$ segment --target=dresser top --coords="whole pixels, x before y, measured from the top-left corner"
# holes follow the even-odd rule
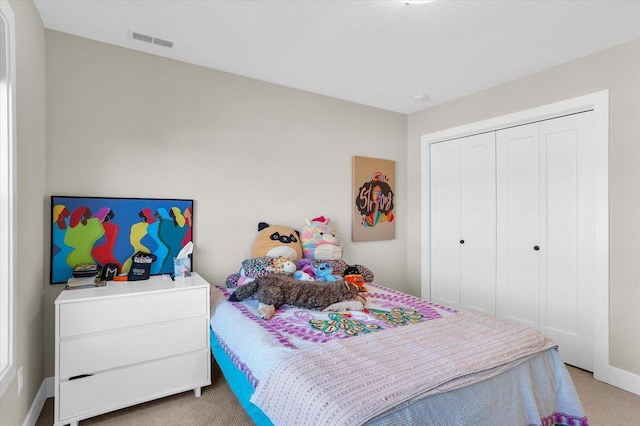
[[[85,300],[97,298],[128,296],[143,293],[182,290],[201,287],[209,287],[209,283],[198,274],[194,272],[191,277],[183,278],[175,278],[175,282],[167,275],[156,275],[152,276],[147,280],[118,282],[120,281],[108,281],[106,286],[100,287],[95,287],[63,290],[55,300],[55,304],[70,302],[78,300]]]

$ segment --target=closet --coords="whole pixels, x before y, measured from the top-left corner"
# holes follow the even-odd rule
[[[431,296],[433,301],[464,309],[480,311],[537,328],[559,344],[561,357],[567,363],[593,371],[593,309],[595,249],[594,226],[594,145],[592,112],[588,111],[566,116],[431,144]]]
[[[495,315],[496,210],[495,155],[495,134],[491,132],[443,142],[431,146],[431,206],[432,300],[445,305]]]

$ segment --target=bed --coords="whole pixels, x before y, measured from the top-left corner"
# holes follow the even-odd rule
[[[367,284],[365,311],[324,312],[284,306],[268,321],[258,318],[258,301],[227,302],[232,289],[212,286],[211,343],[212,353],[230,386],[249,415],[257,425],[437,425],[491,424],[496,425],[588,425],[587,419],[565,365],[561,362],[554,342],[532,329],[484,315],[438,305],[380,285]]]

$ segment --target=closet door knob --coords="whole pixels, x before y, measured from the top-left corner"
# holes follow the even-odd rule
[[[466,242],[463,240],[458,241],[461,243],[459,244],[463,244]]]
[[[535,246],[532,248],[536,251],[539,251],[540,247],[536,245],[537,246]]]

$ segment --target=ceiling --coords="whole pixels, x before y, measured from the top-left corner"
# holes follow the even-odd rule
[[[640,0],[590,0],[482,1],[438,0],[425,4],[407,4],[403,1],[346,1],[342,0],[308,1],[235,0],[229,1],[147,0],[34,0],[46,28],[277,84],[401,113],[408,114],[592,54],[640,38]],[[171,48],[132,39],[131,31],[173,42]],[[427,99],[415,100],[415,95],[424,95]]]

